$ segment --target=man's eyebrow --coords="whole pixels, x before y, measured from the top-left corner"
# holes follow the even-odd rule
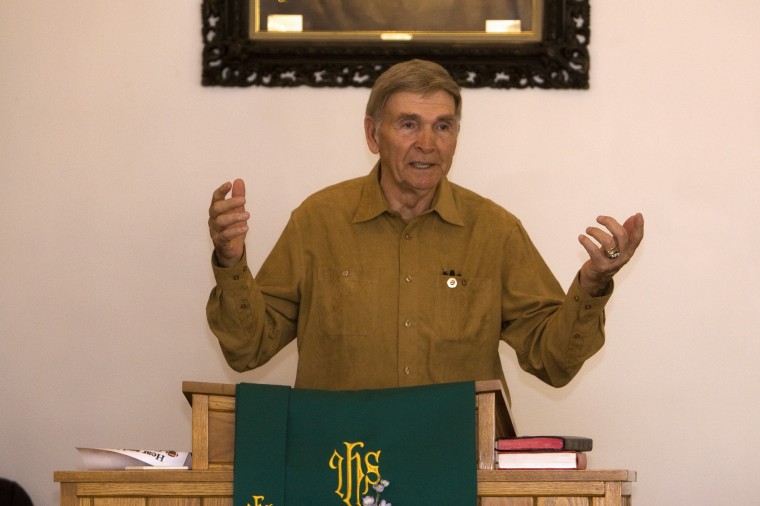
[[[447,114],[440,116],[437,120],[437,121],[456,122],[458,117],[454,114]]]
[[[421,117],[417,114],[413,113],[400,113],[397,119],[401,121],[406,120],[412,120],[419,121]]]
[[[411,120],[416,121],[420,121],[421,118],[419,114],[411,113],[400,113],[396,119],[398,121]],[[435,118],[434,122],[444,121],[447,122],[456,122],[457,119],[455,114],[446,114]]]

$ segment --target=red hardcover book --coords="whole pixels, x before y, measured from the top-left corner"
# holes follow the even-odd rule
[[[524,437],[501,438],[497,439],[495,447],[497,451],[528,451],[532,450],[543,451],[553,450],[554,451],[573,451],[584,452],[591,451],[593,444],[592,439],[584,437],[572,436],[522,436]]]
[[[569,452],[561,451],[539,452],[534,451],[526,452],[497,452],[497,458],[498,469],[562,469],[581,470],[586,469],[587,463],[586,453],[580,452]]]

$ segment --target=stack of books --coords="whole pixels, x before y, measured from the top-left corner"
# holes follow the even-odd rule
[[[524,436],[520,437],[500,438],[496,440],[496,461],[499,469],[585,469],[587,462],[586,453],[592,450],[592,442],[590,438],[574,436]]]

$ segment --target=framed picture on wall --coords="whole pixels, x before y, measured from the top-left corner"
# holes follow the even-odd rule
[[[264,40],[267,36],[287,34],[308,38],[320,37],[324,39],[347,40],[362,40],[371,43],[384,35],[385,39],[428,40],[438,39],[443,42],[469,36],[470,40],[475,41],[480,36],[507,34],[531,35],[540,30],[540,24],[533,25],[533,10],[542,6],[535,0],[403,0],[249,0],[249,34],[251,38]]]
[[[413,58],[435,60],[445,67],[463,87],[586,89],[589,81],[589,0],[362,0],[203,0],[203,86],[305,86],[326,87],[371,86],[378,75],[395,62]]]

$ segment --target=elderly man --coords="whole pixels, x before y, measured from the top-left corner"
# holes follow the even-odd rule
[[[207,305],[207,318],[231,367],[240,372],[260,366],[296,337],[299,354],[295,387],[332,390],[395,387],[447,382],[500,378],[507,388],[497,349],[502,339],[514,348],[522,368],[555,387],[567,384],[604,342],[604,307],[611,294],[613,275],[629,261],[643,237],[643,217],[637,213],[622,224],[607,216],[596,220],[606,229],[591,227],[579,239],[589,256],[565,293],[530,240],[519,220],[498,205],[448,180],[460,126],[461,98],[459,87],[442,67],[430,62],[415,60],[395,65],[379,77],[370,94],[364,123],[367,145],[380,159],[368,175],[331,186],[307,198],[294,212],[276,245],[254,279],[246,262],[244,242],[248,230],[244,183],[240,179],[223,184],[213,194],[208,225],[215,248],[213,266],[216,282]]]

